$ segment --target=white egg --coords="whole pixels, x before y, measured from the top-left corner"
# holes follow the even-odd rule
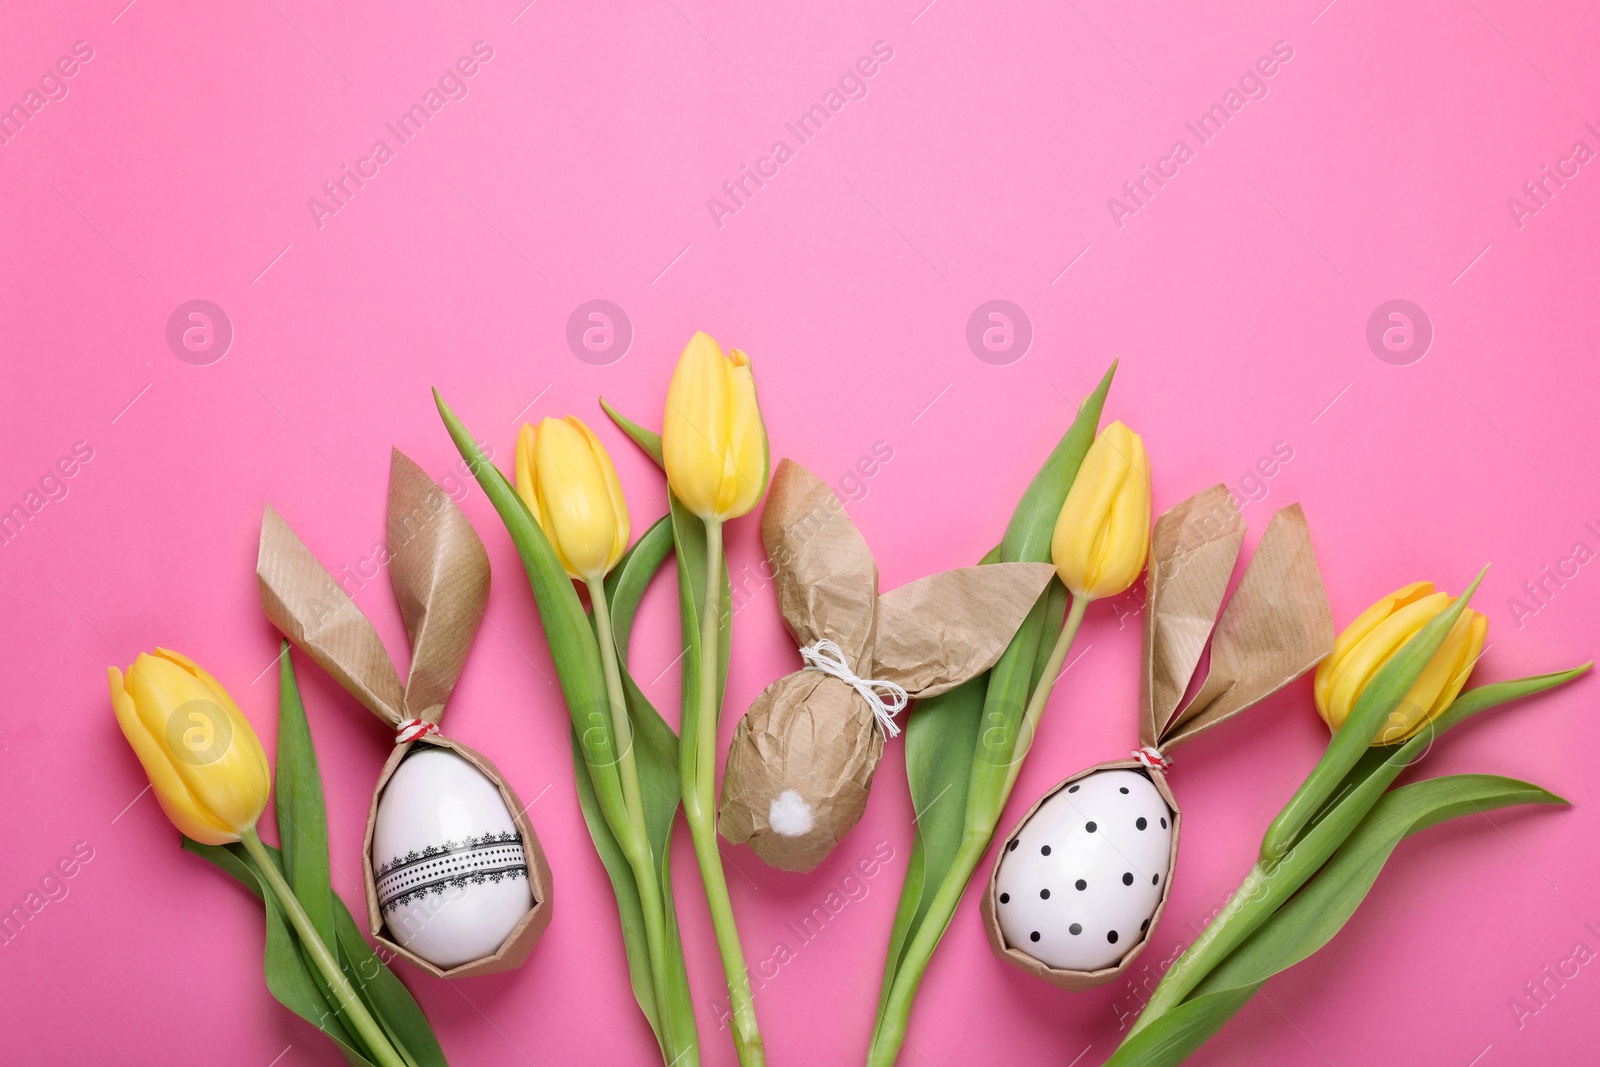
[[[397,943],[439,967],[450,968],[492,955],[533,904],[520,834],[496,785],[468,761],[447,749],[420,745],[401,763],[387,783],[378,806],[372,856],[378,898],[388,933]]]
[[[1045,801],[1005,846],[996,878],[996,913],[1007,944],[1058,970],[1090,971],[1113,965],[1144,936],[1163,895],[1169,872],[1172,812],[1149,778],[1134,770],[1108,769],[1083,776]]]

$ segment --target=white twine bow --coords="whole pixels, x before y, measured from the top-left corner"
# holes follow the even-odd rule
[[[402,744],[415,741],[426,735],[440,732],[437,725],[418,718],[406,719],[398,724],[395,740],[395,744]]]
[[[1171,758],[1163,754],[1159,749],[1152,746],[1145,746],[1132,752],[1131,757],[1147,768],[1162,771],[1170,769],[1172,762]]]
[[[845,659],[841,648],[831,640],[824,638],[811,645],[801,647],[799,651],[806,664],[804,669],[820,671],[837,678],[854,688],[870,706],[879,725],[888,739],[898,736],[901,731],[893,717],[909,703],[909,695],[905,689],[892,681],[863,678],[854,673]]]

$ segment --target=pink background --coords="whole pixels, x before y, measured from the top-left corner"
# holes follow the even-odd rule
[[[1520,226],[1506,202],[1600,126],[1599,16],[1591,5],[1472,0],[1171,4],[781,3],[372,3],[104,1],[10,6],[0,17],[0,102],[18,101],[79,40],[94,54],[0,151],[3,245],[0,506],[50,499],[0,551],[9,670],[0,726],[0,907],[19,905],[80,841],[94,856],[0,953],[7,1062],[337,1064],[332,1047],[265,993],[258,905],[176,844],[110,714],[103,670],[161,642],[194,655],[229,685],[272,749],[276,636],[259,612],[252,563],[262,505],[276,504],[330,567],[358,566],[380,539],[389,448],[398,445],[441,480],[460,473],[427,391],[436,384],[504,461],[519,419],[579,412],[614,450],[640,531],[665,507],[661,478],[599,415],[598,393],[654,426],[676,352],[697,327],[753,354],[773,447],[837,484],[880,441],[894,454],[848,495],[888,587],[981,556],[1082,396],[1114,355],[1123,362],[1106,411],[1145,434],[1162,509],[1219,480],[1245,496],[1252,543],[1276,506],[1305,504],[1340,626],[1378,595],[1422,577],[1458,591],[1485,561],[1495,564],[1477,601],[1493,622],[1481,679],[1553,670],[1591,657],[1600,578],[1574,542],[1600,550],[1594,304],[1600,176],[1591,162]],[[1275,981],[1194,1063],[1535,1064],[1589,1061],[1600,977],[1585,965],[1533,1002],[1523,988],[1600,938],[1592,680],[1450,737],[1427,768],[1525,776],[1570,797],[1575,808],[1464,819],[1405,845],[1352,925],[1314,961]],[[488,617],[446,725],[496,760],[526,799],[556,874],[556,921],[521,971],[447,985],[398,963],[457,1064],[651,1063],[655,1048],[629,995],[610,892],[580,821],[554,673],[510,543],[475,485],[462,498],[497,568]],[[784,943],[794,955],[756,996],[773,1063],[850,1063],[862,1057],[911,829],[901,750],[891,745],[864,821],[813,875],[769,871],[745,848],[724,849],[751,965]],[[1266,822],[1313,763],[1325,738],[1305,682],[1183,751],[1173,777],[1189,830],[1168,915],[1145,959],[1164,960],[1238,883]],[[902,1063],[1103,1062],[1136,995],[1128,982],[1069,996],[992,959],[970,893],[927,975]],[[1093,609],[1007,818],[1068,772],[1126,752],[1134,738],[1138,628]],[[359,903],[359,832],[388,738],[375,719],[304,661],[300,668],[328,787],[337,891]],[[1293,53],[1219,135],[1119,227],[1106,202],[1170,145],[1280,40]],[[723,744],[744,706],[797,660],[765,589],[737,617]],[[734,1062],[716,1023],[720,976],[685,831],[673,860],[707,1063]],[[651,591],[631,664],[651,697],[676,719],[675,594],[667,577]],[[201,367],[178,359],[164,338],[173,309],[199,297],[222,306],[236,334],[224,358]],[[965,341],[968,316],[995,297],[1016,302],[1032,321],[1032,347],[1006,366],[980,361]],[[567,317],[593,298],[622,306],[635,336],[620,361],[592,366],[568,350]],[[1431,348],[1380,361],[1365,341],[1368,315],[1394,297],[1420,304],[1434,327]],[[494,55],[408,145],[384,130],[481,39]],[[893,54],[805,146],[786,128],[880,40]],[[789,929],[877,847],[894,857],[810,944]],[[395,155],[320,229],[306,201],[382,137]],[[720,227],[706,201],[780,139],[794,156]],[[380,577],[357,599],[398,649],[399,617]],[[761,559],[753,516],[730,533],[735,573]],[[1519,614],[1510,602],[1550,564],[1567,581]],[[62,484],[45,478],[78,441],[93,457]],[[1276,447],[1293,455],[1260,481],[1247,476]]]

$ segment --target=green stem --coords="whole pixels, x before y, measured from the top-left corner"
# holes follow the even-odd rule
[[[974,766],[961,845],[905,953],[875,1025],[868,1061],[869,1067],[892,1067],[904,1041],[914,997],[929,963],[960,902],[969,881],[990,844],[1052,690],[1091,600],[1075,595],[1061,631],[1049,655],[1038,685],[1015,728],[1007,728],[1012,750],[1001,764],[980,745]]]
[[[1267,865],[1257,862],[1222,912],[1168,970],[1130,1032],[1129,1038],[1181,1004],[1200,983],[1304,885],[1358,828],[1401,772],[1423,756],[1438,736],[1480,712],[1563,684],[1587,672],[1589,664],[1575,669],[1478,687],[1462,694],[1426,729],[1399,745],[1369,751],[1380,756],[1355,767],[1339,785],[1337,798],[1313,819],[1303,837],[1277,863]]]
[[[714,785],[719,710],[719,680],[723,555],[721,519],[707,518],[705,587],[700,622],[699,688],[693,733],[693,752],[685,751],[681,764],[684,807],[729,990],[733,1033],[738,1059],[743,1067],[758,1067],[765,1063],[762,1040],[757,1026],[752,994],[716,839]]]
[[[1281,900],[1263,899],[1268,887],[1268,877],[1259,864],[1252,868],[1239,888],[1216,917],[1168,970],[1130,1030],[1128,1039],[1178,1005],[1222,959],[1272,915]]]
[[[891,988],[875,1023],[867,1061],[868,1067],[893,1067],[906,1037],[910,1011],[924,973],[959,904],[971,875],[987,850],[993,829],[988,834],[967,830],[950,869],[941,883],[904,955]]]
[[[1039,682],[1025,710],[1022,726],[1017,738],[1017,744],[1021,751],[1013,753],[1005,783],[994,809],[996,817],[1002,810],[1012,791],[1022,763],[1031,747],[1039,723],[1056,681],[1079,629],[1091,599],[1085,596],[1074,595],[1062,629],[1047,660]]]
[[[609,610],[602,578],[586,579],[592,607],[605,680],[613,732],[613,743],[629,822],[642,841],[646,836],[642,802],[632,738],[632,729],[626,706]]]
[[[240,839],[299,936],[338,1002],[338,1010],[352,1026],[379,1067],[406,1067],[406,1062],[393,1046],[379,1024],[366,1009],[327,945],[322,939],[276,864],[261,842],[255,828],[251,826]]]
[[[1356,774],[1341,783],[1339,796],[1289,851],[1271,864],[1256,863],[1222,911],[1168,970],[1128,1036],[1134,1034],[1183,1002],[1199,983],[1313,876],[1354,831],[1399,774],[1431,744],[1432,734],[1422,733],[1393,748],[1383,760],[1364,775]]]
[[[611,715],[613,743],[628,824],[611,829],[627,859],[640,900],[662,1043],[674,1065],[698,1060],[697,1039],[690,1035],[688,1046],[678,1048],[685,1035],[679,1033],[669,1006],[667,943],[664,903],[645,820],[632,733],[603,578],[587,579]]]

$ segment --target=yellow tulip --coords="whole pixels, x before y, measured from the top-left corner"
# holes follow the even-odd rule
[[[141,762],[164,813],[183,834],[202,843],[215,845],[236,842],[254,827],[267,802],[270,785],[268,763],[257,735],[224,688],[192,660],[176,652],[158,648],[154,654],[141,654],[125,675],[115,667],[108,668],[111,702],[122,731]]]
[[[1450,605],[1451,598],[1426,581],[1409,584],[1373,604],[1340,634],[1330,655],[1318,666],[1314,679],[1314,697],[1319,712],[1332,731],[1339,730],[1370,679],[1418,630]],[[1372,743],[1390,745],[1413,735],[1455,701],[1484,645],[1488,624],[1487,617],[1468,607],[1458,618],[1443,643]]]
[[[592,431],[574,415],[561,420],[546,418],[536,427],[526,423],[520,432],[516,450],[516,482],[520,494],[545,533],[568,575],[586,580],[601,578],[618,562],[628,547],[630,531],[628,513],[617,473],[606,449]]]
[[[746,514],[756,505],[767,485],[769,470],[768,444],[748,355],[735,348],[725,357],[716,341],[704,332],[697,332],[686,345],[670,381],[662,433],[663,460],[669,484],[680,501],[700,518],[719,521]]]
[[[1059,514],[1052,540],[1052,560],[1064,585],[1078,598],[1097,599],[1121,593],[1131,585],[1146,565],[1151,534],[1151,493],[1150,466],[1141,437],[1118,420],[1103,430],[1088,450]]]

